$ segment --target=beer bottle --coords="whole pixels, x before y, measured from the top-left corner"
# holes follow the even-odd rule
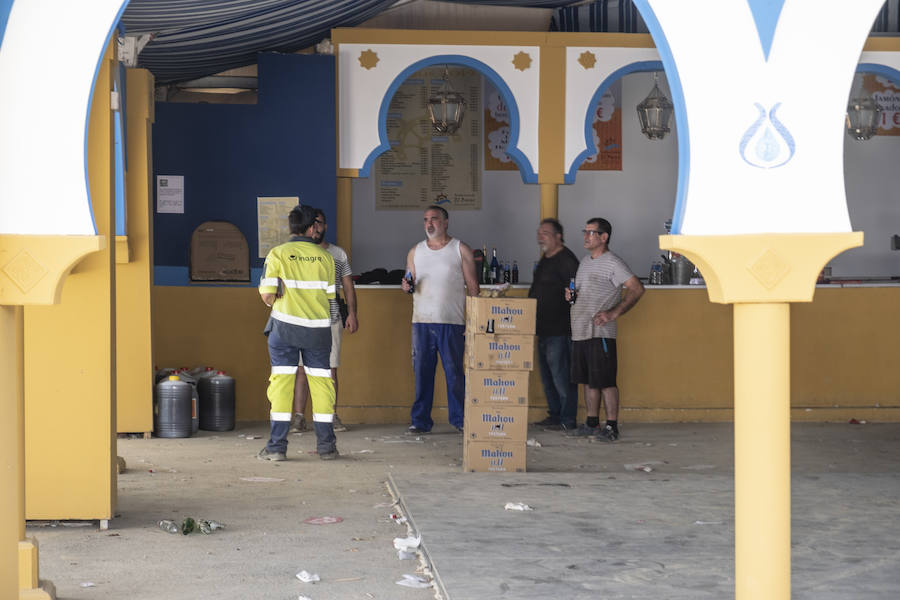
[[[496,284],[502,282],[502,275],[499,262],[497,256],[497,251],[496,247],[493,247],[492,252],[492,258],[490,264],[490,284]]]
[[[481,284],[488,284],[490,277],[489,273],[490,269],[490,266],[486,250],[486,245],[482,247],[483,259],[481,266],[481,270],[480,274],[481,278]]]
[[[511,282],[511,272],[510,265],[507,261],[504,265],[503,272],[503,280],[506,284],[507,283]]]
[[[577,297],[575,278],[571,278],[569,284],[568,288],[570,291],[570,295],[569,304],[573,306],[576,301],[576,295]]]
[[[408,294],[413,294],[415,291],[415,283],[412,276],[410,271],[406,271],[404,278],[409,286]]]
[[[518,284],[519,280],[519,270],[518,266],[517,261],[513,261],[511,276],[511,282],[514,284]]]

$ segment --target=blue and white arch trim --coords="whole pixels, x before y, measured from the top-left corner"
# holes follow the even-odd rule
[[[609,74],[599,85],[589,101],[584,117],[584,148],[572,162],[564,177],[564,183],[570,184],[575,182],[578,169],[585,159],[594,154],[597,150],[594,143],[593,117],[596,109],[602,97],[614,82],[626,75],[633,73],[663,71],[663,64],[659,61],[639,61],[622,67]],[[618,108],[622,110],[623,106]]]
[[[671,233],[680,234],[683,221],[687,194],[689,185],[690,155],[690,144],[689,129],[683,88],[673,54],[661,25],[648,0],[633,0],[636,5],[650,32],[659,53],[666,75],[674,107],[674,113],[677,131],[678,163],[676,197]]]
[[[405,68],[393,80],[382,99],[378,115],[378,123],[379,145],[369,154],[359,172],[361,177],[368,177],[375,159],[384,152],[390,149],[386,126],[387,117],[390,103],[396,91],[411,75],[420,70],[434,65],[455,64],[471,68],[479,72],[490,80],[498,90],[507,106],[510,122],[510,134],[507,153],[517,166],[525,183],[537,183],[538,179],[537,174],[527,157],[517,146],[520,128],[520,117],[516,100],[509,87],[496,71],[481,61],[462,55],[438,55],[419,60]],[[481,107],[469,107],[469,110],[479,110]]]
[[[342,170],[355,170],[358,176],[368,176],[374,158],[390,147],[386,132],[386,115],[392,97],[402,83],[416,71],[431,65],[454,64],[472,68],[491,80],[509,107],[511,137],[507,152],[519,167],[523,181],[537,183],[539,158],[538,124],[540,76],[540,47],[534,46],[419,44],[361,43],[339,43],[337,47],[338,81],[338,167]],[[512,60],[518,55],[520,60]]]
[[[0,44],[0,108],[0,233],[44,235],[96,235],[96,229],[90,205],[87,166],[87,132],[94,86],[103,55],[127,2],[120,0],[95,0],[85,3],[62,0],[20,0],[0,5],[0,15],[7,20]],[[46,40],[66,40],[64,48]]]

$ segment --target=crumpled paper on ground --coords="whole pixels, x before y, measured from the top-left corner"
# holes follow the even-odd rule
[[[409,536],[405,538],[394,538],[393,543],[395,549],[407,552],[417,550],[421,543],[421,536]]]
[[[413,588],[427,588],[432,586],[432,582],[421,576],[408,574],[404,574],[402,579],[395,582],[398,585]]]
[[[305,570],[301,570],[296,576],[300,581],[307,583],[313,583],[321,581],[319,574],[312,574]]]
[[[526,504],[519,502],[509,502],[504,506],[505,510],[520,511],[533,511],[533,508]]]

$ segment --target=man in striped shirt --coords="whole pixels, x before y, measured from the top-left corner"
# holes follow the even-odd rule
[[[271,405],[270,420],[270,440],[257,456],[262,460],[281,461],[286,459],[287,437],[290,425],[296,375],[300,358],[311,394],[318,455],[324,460],[338,457],[333,426],[335,395],[329,364],[331,337],[330,300],[335,298],[335,269],[333,257],[314,242],[316,210],[309,206],[298,206],[289,213],[291,240],[274,248],[267,255],[259,292],[264,303],[273,309],[266,330],[270,360],[272,368],[267,393]]]
[[[581,260],[576,276],[576,297],[570,313],[573,344],[572,363],[572,382],[585,384],[585,397],[587,413],[587,422],[568,434],[574,436],[588,436],[607,441],[614,441],[619,438],[618,422],[619,395],[616,382],[617,362],[616,338],[617,332],[616,319],[633,307],[644,292],[644,287],[623,260],[609,250],[609,239],[611,235],[611,225],[605,218],[591,218],[583,229],[584,246],[590,253]],[[607,420],[602,427],[599,422],[599,409],[602,398]],[[571,301],[570,289],[566,289],[566,299]]]

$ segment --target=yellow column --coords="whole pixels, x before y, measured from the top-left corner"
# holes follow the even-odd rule
[[[735,445],[735,526],[736,600],[790,600],[790,305],[786,303],[740,303],[734,305]]]
[[[128,69],[126,75],[127,105],[127,171],[126,175],[127,235],[116,237],[116,322],[117,404],[116,408],[117,432],[143,432],[147,434],[153,429],[152,406],[153,372],[151,312],[152,264],[152,127],[154,111],[154,90],[152,73],[143,69]]]
[[[558,185],[554,183],[540,183],[540,217],[542,220],[546,218],[558,218]]]
[[[336,235],[337,241],[337,245],[343,248],[347,253],[348,257],[352,259],[352,183],[353,179],[348,177],[337,177],[337,197],[336,201],[337,221],[337,230]]]
[[[790,600],[790,302],[811,302],[817,274],[828,261],[844,250],[862,245],[862,233],[833,234],[774,234],[715,236],[660,236],[660,248],[683,253],[696,264],[704,277],[711,302],[734,304],[735,446],[735,600]]]
[[[15,598],[19,588],[18,553],[18,544],[24,537],[24,438],[22,434],[23,402],[22,338],[23,310],[21,306],[0,306],[0,407],[0,480],[0,598]]]
[[[25,312],[26,452],[26,516],[31,519],[71,519],[100,520],[102,525],[112,517],[116,504],[115,361],[115,285],[114,252],[113,135],[110,96],[115,41],[111,41],[98,70],[91,105],[87,144],[88,180],[92,211],[98,234],[110,241],[103,249],[88,256],[64,282],[63,303],[52,306],[27,306]]]

